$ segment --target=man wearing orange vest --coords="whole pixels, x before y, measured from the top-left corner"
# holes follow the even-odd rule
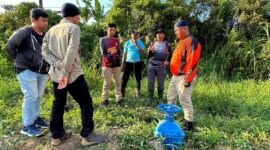
[[[176,99],[178,97],[184,113],[185,124],[182,130],[189,131],[193,131],[193,107],[191,99],[192,87],[195,81],[198,70],[198,65],[200,57],[201,46],[197,39],[191,35],[190,36],[189,30],[189,26],[188,22],[184,20],[181,20],[174,25],[174,31],[176,36],[179,40],[173,53],[170,63],[170,70],[173,76],[170,82],[167,95],[168,103],[172,104],[176,104]]]

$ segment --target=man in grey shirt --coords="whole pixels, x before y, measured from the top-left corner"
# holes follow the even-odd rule
[[[94,134],[93,110],[92,99],[88,90],[87,84],[84,78],[83,72],[80,63],[80,52],[79,54],[80,37],[81,31],[78,25],[80,22],[80,11],[74,4],[66,3],[62,6],[62,10],[61,10],[63,18],[60,23],[54,26],[49,30],[45,36],[42,47],[42,54],[47,62],[51,65],[49,72],[50,77],[53,82],[53,89],[55,98],[53,104],[50,125],[50,130],[52,134],[53,139],[51,144],[55,146],[68,139],[71,137],[71,132],[66,133],[63,127],[63,122],[64,108],[66,104],[67,98],[67,93],[68,91],[71,95],[79,105],[81,110],[82,128],[80,135],[82,136],[81,143],[83,146],[90,145],[102,142],[106,140],[106,136]]]

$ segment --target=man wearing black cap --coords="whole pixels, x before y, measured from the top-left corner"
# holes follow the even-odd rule
[[[31,10],[30,14],[32,25],[24,27],[15,32],[10,38],[7,43],[6,46],[7,53],[14,59],[15,63],[15,71],[22,90],[24,95],[24,99],[22,108],[22,112],[23,128],[19,133],[27,135],[31,137],[43,134],[37,126],[44,128],[48,128],[50,126],[40,118],[40,100],[43,94],[45,87],[46,82],[48,79],[48,63],[42,59],[41,50],[41,46],[45,33],[42,31],[47,28],[48,24],[48,14],[43,10],[39,8],[35,8]]]
[[[144,46],[143,42],[139,39],[138,38],[138,34],[139,34],[136,30],[132,30],[131,33],[131,40],[130,40],[125,43],[123,56],[122,61],[122,71],[124,71],[124,73],[122,79],[122,85],[121,90],[123,98],[125,95],[125,89],[128,82],[129,76],[134,69],[136,81],[136,96],[138,97],[140,94],[141,83],[141,79],[142,63],[140,55],[143,54],[144,54]]]
[[[55,98],[53,104],[50,124],[50,128],[52,135],[53,139],[51,144],[55,146],[68,139],[71,137],[71,132],[65,132],[63,126],[63,122],[64,108],[66,104],[67,98],[67,93],[68,91],[71,95],[80,106],[81,112],[82,125],[82,129],[80,135],[82,136],[81,143],[84,146],[99,143],[105,141],[105,136],[94,134],[93,109],[92,103],[92,99],[88,90],[87,84],[84,78],[83,71],[80,64],[80,37],[81,31],[78,25],[80,22],[80,11],[74,4],[66,3],[62,6],[62,10],[61,10],[63,18],[60,23],[52,27],[47,33],[44,39],[42,47],[42,54],[47,62],[51,65],[49,72],[50,77],[53,82],[53,89]]]
[[[168,41],[164,41],[165,35],[165,31],[162,29],[158,29],[156,33],[156,40],[158,41],[151,42],[147,52],[149,60],[147,76],[148,80],[148,97],[146,100],[146,105],[148,105],[153,101],[154,93],[154,88],[155,80],[157,77],[158,89],[158,93],[159,103],[163,103],[163,98],[164,82],[166,78],[166,69],[165,65],[169,64],[171,56],[171,49],[170,44]]]
[[[200,57],[201,46],[197,39],[191,35],[190,36],[189,30],[189,26],[188,22],[184,20],[181,20],[174,25],[174,31],[176,36],[179,40],[173,53],[170,63],[170,70],[173,76],[170,82],[168,90],[167,97],[168,103],[175,104],[178,97],[184,113],[185,124],[182,130],[189,131],[193,130],[193,107],[191,99],[192,89],[193,85],[195,81],[198,70],[198,65]]]

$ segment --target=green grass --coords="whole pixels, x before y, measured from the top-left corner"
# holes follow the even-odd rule
[[[270,81],[258,82],[251,80],[247,80],[235,82],[223,81],[216,79],[210,80],[203,76],[197,78],[196,84],[193,90],[193,101],[195,112],[195,121],[196,131],[187,135],[189,140],[182,146],[185,149],[268,149],[270,145]],[[114,100],[114,93],[111,89],[111,99],[109,107],[105,109],[101,107],[101,103],[102,77],[91,68],[84,66],[85,76],[90,88],[95,110],[94,117],[97,132],[101,132],[109,135],[110,139],[117,141],[118,146],[122,149],[155,149],[148,143],[154,139],[153,132],[157,124],[163,117],[156,108],[144,108],[144,98],[147,94],[147,82],[145,77],[142,82],[142,98],[138,99],[134,97],[135,82],[132,77],[128,84],[127,93],[126,108],[119,107]],[[22,126],[21,119],[21,107],[23,97],[15,75],[11,73],[7,75],[1,75],[0,84],[0,148],[9,149],[22,144],[30,138],[18,134]],[[68,103],[69,111],[65,113],[65,128],[75,133],[79,134],[81,125],[79,108],[75,101],[69,96]],[[53,99],[52,86],[48,82],[42,102],[42,116],[48,121],[50,117],[50,113]],[[40,144],[36,149],[42,149],[42,144],[46,144],[50,142],[50,134],[48,133]],[[184,114],[180,113],[175,116],[180,124]],[[102,144],[98,149],[112,149]],[[168,86],[169,80],[166,80],[166,91]]]

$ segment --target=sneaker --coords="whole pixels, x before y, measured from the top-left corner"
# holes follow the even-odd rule
[[[126,94],[125,90],[122,89],[121,91],[122,97],[125,97],[125,92]]]
[[[91,133],[86,137],[82,137],[80,142],[82,146],[87,146],[92,145],[99,144],[108,140],[107,137],[107,136],[99,134]]]
[[[44,121],[44,120],[39,117],[35,120],[34,124],[39,127],[44,128],[48,128],[49,126],[49,124]]]
[[[108,100],[104,100],[102,103],[103,108],[104,107],[108,106],[109,102]]]
[[[22,130],[20,132],[21,134],[28,135],[30,137],[36,137],[42,135],[42,132],[34,125],[36,124],[31,124],[33,125],[25,126],[24,126]]]
[[[124,101],[125,100],[121,99],[117,101],[117,104],[122,107],[124,106]]]
[[[185,120],[185,123],[183,128],[181,128],[185,131],[193,131],[194,125],[193,127],[193,122],[190,122]]]
[[[72,132],[66,132],[61,138],[53,139],[52,138],[51,145],[53,146],[57,146],[63,142],[68,140],[68,138],[69,140],[72,135]]]

